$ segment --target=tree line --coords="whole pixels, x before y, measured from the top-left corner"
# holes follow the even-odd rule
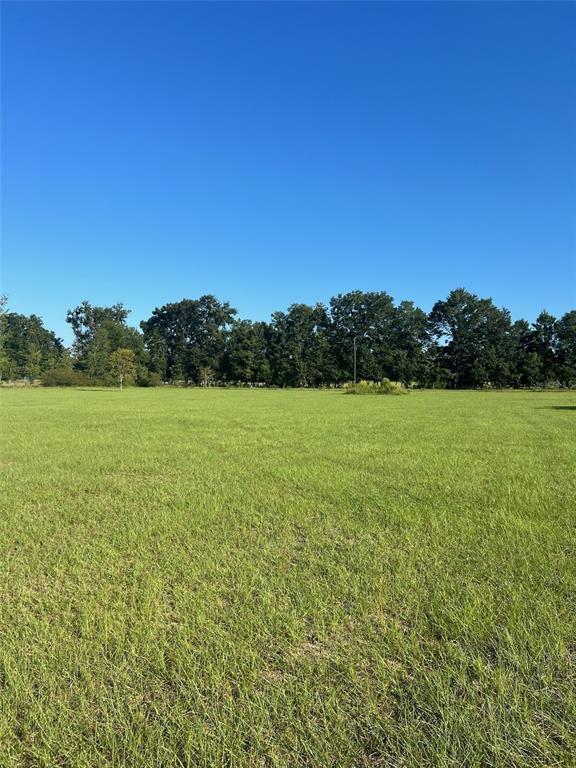
[[[356,378],[376,381],[386,378],[411,386],[446,388],[576,386],[576,309],[556,318],[543,310],[534,323],[512,319],[509,311],[460,287],[435,304],[428,314],[410,301],[395,302],[388,293],[354,291],[333,297],[328,304],[293,304],[284,312],[274,312],[269,323],[238,319],[235,308],[209,294],[157,307],[138,329],[128,324],[129,310],[121,304],[101,308],[85,300],[66,314],[75,338],[70,349],[35,315],[26,316],[9,311],[4,299],[0,308],[0,375],[3,380],[28,379],[54,385],[133,383],[144,387],[163,383],[208,385],[222,383],[257,386],[310,387],[338,385]]]

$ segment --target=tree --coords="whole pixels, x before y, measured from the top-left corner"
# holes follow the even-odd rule
[[[62,341],[52,332],[45,328],[40,317],[33,315],[27,316],[10,312],[5,312],[0,317],[1,333],[1,345],[0,364],[2,368],[2,377],[7,378],[27,378],[32,380],[41,376],[43,372],[60,364],[66,359],[67,353]]]
[[[130,311],[121,304],[105,307],[92,306],[88,301],[84,301],[74,309],[68,311],[67,320],[72,326],[75,336],[73,350],[76,367],[87,374],[94,382],[105,383],[109,374],[109,355],[119,349],[131,349],[134,353],[139,378],[147,379],[149,355],[145,349],[143,336],[138,330],[127,325],[126,320]]]
[[[287,313],[277,312],[273,313],[270,335],[270,357],[274,382],[282,386],[318,386],[334,380],[335,368],[332,359],[332,351],[329,334],[329,320],[326,309],[321,303],[313,307],[305,304],[295,304],[289,307]]]
[[[214,381],[215,377],[215,373],[211,367],[207,366],[202,366],[199,370],[199,382],[203,387],[207,387],[211,385]]]
[[[119,389],[123,390],[123,383],[131,381],[136,377],[136,361],[134,351],[124,348],[120,348],[111,353],[109,357],[109,368],[110,372],[119,382]]]
[[[9,362],[5,347],[5,338],[6,334],[5,321],[4,319],[6,314],[8,300],[6,295],[0,295],[0,382],[8,370]]]
[[[73,346],[73,352],[81,368],[87,359],[89,346],[97,330],[106,322],[113,325],[125,326],[129,311],[120,303],[107,307],[93,306],[87,301],[83,301],[76,308],[67,311],[66,322],[70,324],[74,333],[75,340]]]
[[[446,300],[436,302],[429,316],[432,336],[438,341],[438,364],[450,372],[453,385],[457,387],[478,387],[487,384],[503,386],[509,383],[513,377],[511,365],[511,323],[509,311],[497,308],[490,299],[482,299],[461,288],[451,292]]]
[[[0,378],[42,378],[53,385],[83,383],[112,383],[133,380],[141,387],[168,381],[196,382],[206,385],[215,380],[247,384],[314,387],[352,380],[356,367],[357,377],[373,380],[388,378],[407,385],[456,387],[576,385],[576,309],[557,319],[544,310],[532,325],[523,319],[512,323],[508,310],[496,307],[490,298],[481,298],[461,288],[452,291],[445,300],[437,301],[428,316],[410,300],[396,304],[389,293],[353,291],[333,297],[328,306],[296,303],[283,312],[274,312],[270,323],[236,319],[236,309],[209,294],[156,308],[149,319],[140,324],[142,332],[126,324],[129,311],[121,304],[101,308],[85,300],[66,314],[74,333],[73,355],[36,315],[26,316],[7,311],[6,298],[0,295]],[[119,374],[120,362],[129,358],[134,364]]]
[[[540,361],[542,382],[545,386],[558,380],[558,373],[556,363],[556,318],[544,309],[538,316],[536,321],[533,325],[533,329],[531,345],[531,351],[535,352],[538,356]]]
[[[165,380],[167,373],[167,365],[168,363],[166,342],[161,333],[158,329],[154,329],[147,337],[145,343],[145,347],[148,357],[148,367],[151,374],[155,374],[160,380]]]
[[[576,383],[576,309],[566,313],[555,324],[556,340],[557,366],[558,377],[564,386],[574,386]]]
[[[248,320],[234,321],[226,342],[226,348],[223,360],[223,372],[227,380],[233,382],[251,383],[260,382],[268,383],[271,377],[270,366],[267,357],[267,349],[270,330],[266,323],[253,323]]]
[[[110,371],[110,357],[112,351],[107,330],[105,327],[99,327],[94,332],[86,350],[84,369],[92,380],[99,383],[106,383],[106,379]]]
[[[371,292],[353,291],[346,294],[340,294],[330,300],[331,328],[332,343],[337,365],[337,380],[341,381],[352,380],[354,372],[354,360],[356,359],[357,377],[373,380],[380,380],[386,377],[394,379],[394,344],[396,313],[392,297],[387,292]]]
[[[540,356],[532,349],[533,337],[533,332],[529,323],[524,320],[518,320],[511,325],[511,351],[514,386],[527,387],[536,386],[542,382],[542,369]]]
[[[252,373],[253,377],[253,381],[259,384],[269,384],[272,380],[272,375],[270,361],[270,349],[271,329],[269,324],[265,322],[255,322],[252,326],[253,333],[255,338],[254,347],[253,369]]]
[[[221,302],[211,295],[205,295],[196,300],[187,299],[155,309],[150,318],[141,324],[146,347],[150,350],[152,344],[158,345],[162,341],[162,351],[166,361],[166,375],[168,379],[200,382],[200,368],[209,367],[216,371],[221,370],[228,332],[236,311],[226,302]]]
[[[429,384],[437,381],[437,373],[434,369],[432,354],[432,342],[429,331],[428,317],[424,311],[414,305],[413,301],[403,301],[396,307],[392,321],[392,330],[391,337],[392,349],[390,378],[395,381],[399,381],[405,385],[409,385],[414,382],[422,384]]]

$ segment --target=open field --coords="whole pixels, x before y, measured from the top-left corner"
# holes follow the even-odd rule
[[[132,767],[227,766],[231,768],[487,766],[575,766],[576,756],[576,393],[414,392],[405,397],[350,397],[336,391],[129,390],[33,390],[0,392],[2,435],[0,544],[0,766]]]

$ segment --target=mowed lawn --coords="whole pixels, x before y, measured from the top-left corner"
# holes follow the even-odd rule
[[[0,767],[138,768],[227,766],[231,768],[489,766],[576,766],[576,393],[413,392],[404,397],[353,397],[335,391],[179,390],[35,390],[0,391],[2,437],[0,537]]]

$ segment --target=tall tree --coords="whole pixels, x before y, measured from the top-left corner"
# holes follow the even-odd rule
[[[497,308],[490,299],[482,299],[461,288],[451,292],[446,300],[436,302],[430,315],[432,333],[439,343],[439,364],[450,371],[453,385],[457,387],[478,387],[489,383],[498,386],[507,385],[512,377],[510,337],[511,325],[510,315],[507,310]]]
[[[542,369],[541,358],[533,348],[533,329],[527,321],[522,319],[513,323],[511,327],[511,350],[513,376],[512,385],[520,387],[531,387],[539,385],[542,381]]]
[[[88,301],[84,301],[74,309],[68,311],[67,321],[72,327],[75,337],[73,348],[76,367],[88,374],[94,381],[104,382],[110,375],[110,354],[119,349],[130,349],[134,354],[138,373],[147,373],[148,355],[145,349],[143,335],[137,330],[127,325],[126,321],[130,311],[121,304],[105,307],[92,306]]]
[[[8,300],[6,295],[0,295],[0,383],[8,370],[9,364],[9,359],[6,352],[6,347],[5,343],[6,335],[5,316],[7,312],[7,302]]]
[[[572,386],[576,385],[576,310],[572,310],[564,314],[556,323],[555,329],[556,335],[557,371],[559,380],[565,386]]]
[[[105,383],[106,379],[110,373],[110,355],[112,351],[107,328],[100,326],[94,331],[88,344],[87,344],[84,363],[85,370],[91,379],[100,383]]]
[[[353,291],[331,298],[330,303],[332,341],[335,357],[338,365],[337,380],[343,381],[352,379],[354,371],[354,357],[356,357],[356,365],[357,378],[380,380],[385,377],[393,378],[395,369],[394,348],[395,325],[397,317],[392,297],[387,292],[371,292]],[[353,353],[356,346],[356,356]]]
[[[326,309],[321,303],[313,307],[305,304],[294,304],[288,308],[287,313],[277,312],[272,315],[270,354],[274,382],[282,386],[316,386],[333,381],[335,372],[329,334],[329,320]]]
[[[107,307],[93,306],[89,301],[83,301],[76,308],[68,310],[66,320],[71,325],[74,335],[73,353],[81,365],[87,360],[88,348],[97,330],[106,322],[115,325],[125,326],[129,311],[120,303]]]
[[[408,385],[414,382],[421,384],[431,384],[438,380],[437,373],[434,369],[432,354],[432,342],[429,331],[428,317],[424,311],[419,308],[411,301],[402,301],[396,308],[393,319],[392,342],[393,350],[391,362],[391,373],[390,378]]]
[[[150,373],[155,375],[161,382],[167,378],[167,366],[168,362],[167,355],[167,346],[166,341],[159,329],[154,329],[147,337],[145,341],[145,347],[148,357],[148,366]]]
[[[153,341],[155,345],[162,339],[166,360],[166,376],[172,380],[182,379],[200,383],[200,369],[209,367],[216,371],[221,369],[227,335],[236,311],[226,302],[221,302],[211,295],[205,295],[196,300],[185,299],[179,302],[168,304],[154,310],[151,317],[141,323],[147,348]]]
[[[223,362],[223,371],[226,378],[232,382],[255,383],[269,383],[271,378],[270,366],[267,357],[267,346],[269,331],[267,324],[263,323],[253,323],[247,319],[233,323],[228,337]]]
[[[556,318],[544,309],[538,316],[533,326],[531,350],[538,355],[540,361],[542,382],[545,385],[558,381],[558,374],[556,362]]]
[[[354,291],[331,298],[328,310],[324,305],[292,304],[286,312],[274,312],[270,323],[235,320],[235,309],[211,295],[164,305],[141,324],[143,333],[127,325],[128,310],[121,303],[108,307],[93,306],[86,300],[68,312],[67,320],[74,332],[73,358],[54,334],[45,329],[39,317],[7,312],[5,297],[0,297],[0,378],[42,378],[56,384],[84,381],[113,383],[118,350],[129,350],[134,360],[136,384],[146,386],[168,380],[207,383],[221,379],[232,382],[276,384],[282,386],[318,386],[352,379],[355,357],[357,378],[377,380],[386,377],[408,384],[463,387],[494,386],[537,386],[555,383],[565,386],[576,385],[576,309],[557,319],[544,310],[532,325],[521,319],[512,324],[508,310],[496,307],[491,299],[481,298],[461,288],[451,292],[445,300],[437,302],[428,316],[410,300],[396,305],[388,293]]]
[[[54,333],[45,328],[41,319],[35,315],[27,316],[15,313],[7,312],[2,315],[0,321],[2,328],[2,345],[3,349],[1,360],[3,378],[23,378],[34,379],[40,377],[44,371],[54,368],[59,365],[66,356],[66,352],[62,340],[56,337]]]
[[[255,355],[253,373],[254,378],[253,381],[262,384],[270,384],[272,380],[272,376],[270,360],[271,326],[265,322],[259,321],[252,324],[253,333],[255,337]]]

